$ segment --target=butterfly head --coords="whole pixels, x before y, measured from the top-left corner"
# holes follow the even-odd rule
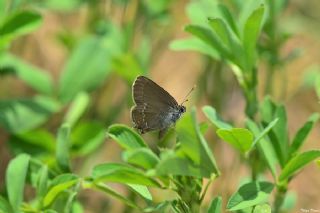
[[[186,112],[186,107],[182,105],[179,105],[179,111],[181,114],[185,112]]]

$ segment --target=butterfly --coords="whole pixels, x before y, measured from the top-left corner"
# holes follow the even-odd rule
[[[180,118],[182,114],[186,112],[186,107],[182,105],[186,100],[179,105],[175,99],[165,90],[160,86],[154,82],[150,79],[144,76],[138,76],[134,82],[132,88],[132,94],[135,105],[131,110],[131,118],[133,122],[134,127],[142,134],[151,131],[155,130],[159,130],[159,138],[162,138],[170,126],[176,122]],[[187,94],[189,95],[193,89]]]

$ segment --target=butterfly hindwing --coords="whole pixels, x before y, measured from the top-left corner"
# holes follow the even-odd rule
[[[160,129],[161,127],[160,123],[158,121],[157,117],[161,116],[160,115],[160,113],[158,111],[150,110],[150,108],[139,105],[140,106],[134,106],[131,111],[131,115],[134,125],[135,128],[139,129],[140,132],[143,133],[154,130]]]

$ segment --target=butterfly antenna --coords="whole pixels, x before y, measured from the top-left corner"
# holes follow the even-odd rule
[[[184,99],[184,100],[181,104],[181,105],[189,100],[187,98],[196,87],[196,86],[195,84],[187,94]]]

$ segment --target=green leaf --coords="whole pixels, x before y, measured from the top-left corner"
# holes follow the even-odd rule
[[[196,109],[195,107],[191,109],[191,114],[193,121],[193,125],[196,132],[197,138],[200,144],[200,165],[202,168],[202,170],[205,170],[210,173],[210,178],[214,172],[218,176],[220,173],[220,172],[216,163],[216,161],[212,152],[206,140],[201,132],[200,128],[200,124],[197,123],[196,113]]]
[[[6,171],[6,185],[8,197],[10,203],[15,212],[18,212],[23,200],[25,182],[29,165],[30,156],[25,154],[21,154],[16,157],[12,160],[10,161]]]
[[[127,184],[137,184],[147,186],[153,186],[158,187],[160,186],[156,181],[149,177],[143,172],[131,166],[123,164],[115,163],[108,163],[104,164],[98,165],[93,168],[92,177],[94,178],[94,182],[96,183],[101,182],[111,182]]]
[[[67,173],[56,177],[52,182],[48,192],[45,197],[44,196],[43,203],[44,207],[47,207],[53,203],[56,198],[57,200],[58,195],[63,192],[69,189],[77,184],[80,180],[76,175],[72,174],[67,174]]]
[[[139,166],[145,169],[151,169],[155,167],[159,161],[159,159],[150,149],[146,148],[136,148],[138,149],[129,150],[124,152],[123,155],[124,161],[134,165]]]
[[[42,200],[46,194],[48,187],[48,169],[47,165],[43,165],[39,171],[38,173],[37,188],[36,186],[37,198],[40,200]]]
[[[1,196],[0,197],[0,213],[14,213],[14,211],[12,207],[8,201],[4,198]]]
[[[78,213],[83,213],[85,212],[84,207],[80,202],[81,201],[73,200],[71,206],[72,204],[72,208],[71,212]]]
[[[13,69],[16,75],[28,85],[35,90],[43,94],[49,95],[52,94],[53,90],[53,80],[49,73],[49,72],[46,71],[35,67],[35,66],[31,65],[28,63],[23,61],[22,59],[18,58],[11,54],[5,54],[0,56],[0,67],[3,67]]]
[[[275,186],[273,184],[268,182],[261,181],[259,182],[253,182],[247,183],[243,185],[238,189],[236,193],[232,195],[227,204],[227,210],[232,211],[240,210],[246,208],[257,205],[263,203],[268,200],[269,196]]]
[[[18,11],[6,17],[4,21],[0,24],[0,49],[5,45],[9,44],[12,40],[19,36],[24,35],[33,31],[38,28],[41,24],[42,22],[42,18],[40,14],[34,11],[30,11],[24,10],[26,11]]]
[[[223,19],[227,24],[230,28],[231,30],[232,28],[233,33],[239,37],[239,31],[236,23],[234,19],[234,18],[229,10],[225,5],[221,4],[219,4],[218,7],[219,10],[223,18]]]
[[[58,111],[61,106],[57,101],[51,98],[43,96],[37,96],[31,99],[25,99],[4,101],[0,101],[0,123],[8,132],[15,133],[19,133],[30,130],[41,125],[41,124],[45,123],[51,114]]]
[[[213,107],[209,106],[204,106],[202,109],[202,110],[206,116],[217,128],[226,129],[232,129],[232,126],[229,124],[221,120],[218,116],[215,109]]]
[[[44,169],[44,167],[48,167],[49,166],[51,167],[56,166],[53,161],[52,155],[49,155],[51,156],[47,156],[43,161],[41,158],[35,157],[34,156],[30,159],[30,163],[28,173],[28,180],[27,178],[28,184],[29,184],[38,190],[39,184],[40,179],[45,179],[45,170],[47,170],[47,174],[50,178],[54,177],[58,175],[56,168],[51,169]]]
[[[70,107],[66,114],[64,119],[64,123],[68,123],[71,127],[72,126],[78,121],[85,111],[88,106],[90,99],[90,98],[88,94],[83,92],[81,92],[77,94]]]
[[[308,120],[298,131],[294,137],[294,138],[289,151],[291,156],[295,155],[303,144],[306,138],[310,132],[314,125],[319,119],[320,116],[319,113],[314,113],[314,114],[310,116]]]
[[[268,134],[269,138],[277,157],[279,164],[280,164],[282,168],[287,160],[289,148],[287,128],[287,119],[286,112],[284,106],[277,106],[271,101],[270,97],[267,96],[264,100],[262,105],[261,106],[260,110],[262,119],[265,126],[274,120],[272,119],[279,118],[278,122],[277,123]]]
[[[130,150],[144,147],[148,147],[147,146],[141,136],[134,131],[130,128],[124,125],[118,124],[114,124],[109,127],[107,132],[108,136],[115,140],[117,143],[125,149]]]
[[[134,184],[127,184],[130,188],[140,195],[144,198],[150,201],[154,200],[153,199],[151,194],[146,186]]]
[[[209,127],[209,123],[207,122],[202,122],[199,124],[199,128],[202,135],[205,135]]]
[[[217,18],[208,18],[208,21],[211,28],[217,35],[224,45],[226,49],[228,49],[230,52],[232,45],[231,36],[226,25],[221,19]]]
[[[256,205],[254,209],[253,213],[271,213],[271,208],[269,204],[262,204],[260,205]]]
[[[71,190],[70,188],[70,192],[64,194],[65,197],[62,197],[62,199],[64,203],[62,204],[57,202],[57,204],[55,205],[63,206],[63,212],[71,212],[71,211],[76,200],[76,197],[78,193],[80,186],[80,184],[75,185]]]
[[[188,158],[179,156],[171,150],[167,150],[167,151],[162,152],[160,156],[160,161],[157,165],[156,170],[156,174],[160,176],[175,175],[198,177],[200,178],[205,176],[206,177],[211,175],[206,170],[204,171],[203,172],[201,168],[199,168],[200,166],[196,164]]]
[[[262,132],[257,136],[256,136],[254,141],[253,144],[254,145],[261,139],[275,126],[279,119],[277,118],[276,118],[271,122],[270,122],[266,128],[264,128]]]
[[[214,198],[211,202],[208,210],[207,213],[220,213],[221,211],[222,204],[222,200],[221,196]]]
[[[192,38],[183,39],[175,40],[170,43],[170,49],[178,51],[184,51],[188,50],[200,52],[201,53],[210,56],[215,59],[220,59],[220,58],[219,54],[216,49],[213,48],[209,45],[201,40],[197,38],[192,37]]]
[[[253,12],[247,20],[244,27],[243,34],[243,42],[246,53],[247,54],[248,62],[251,66],[247,68],[250,70],[253,68],[255,62],[256,52],[256,45],[263,23],[262,23],[264,12],[264,8],[265,7],[261,6]]]
[[[93,183],[95,188],[96,188],[101,191],[119,200],[125,204],[133,208],[135,208],[139,209],[139,208],[136,203],[125,197],[106,185],[106,184],[101,183],[95,184],[97,183]]]
[[[261,153],[265,160],[275,180],[276,178],[276,165],[278,164],[277,157],[277,156],[270,142],[266,138],[262,137],[259,141],[258,139],[256,145],[260,153]],[[259,128],[252,120],[248,119],[246,121],[246,125],[250,130],[254,134],[255,138],[259,138],[261,136],[265,134],[263,133],[267,128],[262,131]]]
[[[48,155],[52,155],[55,151],[55,138],[51,133],[46,130],[42,129],[38,129],[30,131],[13,135],[10,136],[8,143],[8,145],[15,154],[26,153],[27,153],[35,157],[45,156]]]
[[[61,77],[59,81],[59,96],[63,102],[67,102],[73,99],[79,92],[86,91],[90,91],[94,89],[101,84],[103,80],[107,77],[111,70],[111,55],[110,51],[102,38],[96,37],[91,37],[82,41],[79,46],[75,49],[67,63],[63,69]]]
[[[71,203],[74,197],[74,192],[75,188],[78,188],[79,184],[58,194],[60,195],[58,196],[57,196],[49,207],[53,209],[57,212],[61,213],[62,212],[71,212],[72,205]]]
[[[244,68],[245,66],[246,60],[245,55],[245,51],[243,47],[240,43],[239,38],[234,35],[229,29],[225,22],[221,19],[217,18],[211,19],[213,18],[209,18],[209,24],[211,28],[217,35],[224,45],[222,46],[230,52],[230,56],[229,60],[233,63],[237,65],[239,67]]]
[[[288,149],[289,149],[287,123],[287,118],[286,111],[284,106],[278,106],[276,109],[275,113],[275,117],[277,117],[280,119],[279,120],[272,130],[271,132],[275,134],[276,140],[274,144],[275,144],[275,148],[279,156],[278,157],[280,161],[280,164],[283,166],[287,159]]]
[[[266,96],[263,101],[260,108],[260,111],[262,119],[264,122],[269,123],[274,119],[274,114],[276,110],[276,106],[272,101],[269,96]]]
[[[200,169],[201,177],[210,177],[213,173],[220,174],[218,169],[213,155],[205,139],[201,133],[199,126],[196,119],[196,115],[195,108],[192,108],[191,113],[187,113],[177,122],[176,126],[176,130],[180,144],[180,147],[176,150],[177,156],[185,158],[186,156],[192,160],[195,165]]]
[[[172,202],[168,201],[170,200],[167,200],[163,201],[163,202],[152,205],[149,204],[146,208],[143,209],[143,212],[152,212],[150,213],[157,212],[169,212],[169,209],[172,203]]]
[[[103,124],[97,121],[91,121],[89,122],[84,122],[80,123],[76,126],[75,127],[71,133],[71,137],[72,145],[71,150],[73,155],[78,156],[85,156],[99,148],[105,140],[105,132],[106,132],[105,128]]]
[[[59,128],[57,136],[57,141],[56,156],[57,162],[61,170],[65,172],[69,172],[70,170],[69,154],[70,140],[70,127],[68,124],[64,124]]]
[[[220,57],[225,57],[223,58],[229,59],[231,58],[231,54],[230,53],[221,43],[215,34],[208,29],[205,28],[200,26],[194,25],[188,25],[185,27],[185,31],[186,31],[197,37],[209,45],[213,48],[217,50],[217,51],[220,55]]]
[[[282,171],[279,177],[279,180],[280,182],[288,180],[288,179],[304,167],[309,163],[314,160],[320,157],[320,150],[310,150],[297,155],[290,160],[285,166]]]
[[[253,142],[253,135],[248,129],[238,128],[232,128],[231,130],[225,129],[218,129],[217,131],[217,135],[223,140],[227,142],[232,145],[235,149],[239,150],[240,152],[244,154],[245,153],[251,149]]]

